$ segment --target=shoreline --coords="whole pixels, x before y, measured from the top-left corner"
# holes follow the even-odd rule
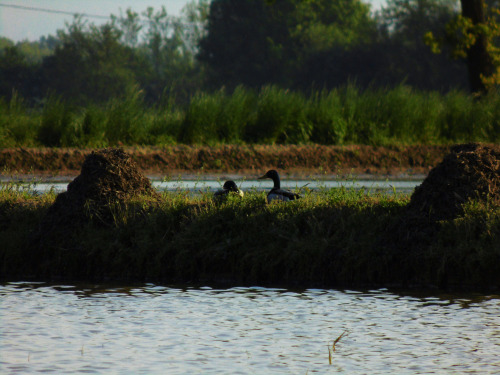
[[[308,181],[312,180],[325,181],[341,180],[348,181],[355,181],[359,180],[370,181],[383,181],[387,180],[396,181],[422,181],[428,174],[421,173],[407,174],[409,173],[377,174],[356,173],[339,175],[329,174],[318,174],[313,171],[310,173],[305,171],[301,173],[282,173],[283,177],[290,179],[301,181]],[[174,181],[178,180],[193,181],[230,180],[253,179],[262,174],[230,173],[211,173],[195,174],[189,171],[169,171],[168,174],[145,173],[145,176],[152,181],[160,181],[166,178]],[[73,171],[69,173],[62,174],[46,173],[19,174],[7,175],[0,175],[0,183],[5,183],[28,182],[33,181],[45,183],[58,182],[62,183],[66,182],[70,182],[80,174],[80,171]]]

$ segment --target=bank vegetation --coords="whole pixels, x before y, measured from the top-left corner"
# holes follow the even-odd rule
[[[500,289],[500,208],[483,201],[470,201],[465,204],[463,213],[456,218],[434,222],[409,215],[407,208],[410,197],[396,194],[380,195],[345,189],[302,190],[302,199],[286,204],[265,204],[265,192],[252,191],[247,193],[244,199],[232,198],[221,204],[214,203],[209,193],[195,195],[185,192],[165,192],[154,199],[145,197],[110,205],[108,218],[92,215],[89,209],[86,223],[75,225],[61,223],[49,232],[42,232],[44,218],[55,199],[55,194],[34,195],[11,185],[0,190],[0,271],[2,280],[38,280],[123,281],[176,283],[180,282],[240,285],[283,285],[291,287],[365,287],[370,286],[429,287],[481,289]]]

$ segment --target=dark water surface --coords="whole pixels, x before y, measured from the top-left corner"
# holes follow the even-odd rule
[[[156,286],[152,284],[130,287],[55,285],[24,283],[0,284],[0,373],[50,373],[163,374],[356,374],[500,374],[500,296],[482,295],[423,295],[396,293],[384,289],[370,291],[328,290],[311,289],[302,291],[264,288],[237,288],[223,289]],[[330,366],[327,345],[345,331],[346,335],[338,342]]]

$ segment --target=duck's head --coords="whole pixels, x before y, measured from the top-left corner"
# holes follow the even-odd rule
[[[277,179],[278,181],[279,179],[279,175],[277,171],[275,170],[269,170],[262,176],[257,179],[272,179],[273,181]]]
[[[234,192],[238,192],[239,190],[235,182],[231,180],[229,180],[224,183],[223,188],[224,190],[228,190]]]
[[[278,172],[275,170],[270,170],[266,172],[266,174],[258,178],[259,179],[272,179],[274,183],[274,188],[280,188],[280,178]]]

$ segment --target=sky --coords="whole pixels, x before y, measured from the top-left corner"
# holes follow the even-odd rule
[[[140,13],[150,6],[158,10],[164,5],[168,15],[179,16],[181,13],[181,9],[192,0],[0,0],[0,36],[8,38],[16,42],[25,40],[36,41],[42,36],[55,35],[57,30],[65,28],[65,22],[71,23],[74,13],[94,15],[100,17],[88,17],[89,22],[97,24],[106,22],[106,18],[111,14],[117,15],[129,8]],[[372,4],[372,9],[378,9],[386,0],[363,0]],[[70,14],[46,12],[39,9],[45,9],[53,11],[67,12]],[[39,8],[37,9],[26,9],[28,8]]]

